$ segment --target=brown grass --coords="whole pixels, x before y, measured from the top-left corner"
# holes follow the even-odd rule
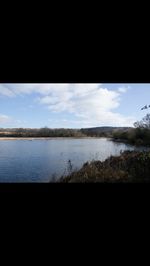
[[[60,182],[65,182],[69,183],[80,182],[86,183],[87,182],[109,182],[113,183],[122,182],[149,182],[150,180],[150,152],[140,152],[130,151],[126,151],[121,154],[121,155],[116,157],[112,156],[103,162],[99,161],[92,161],[94,162],[84,164],[82,168],[78,171],[75,171],[66,177],[62,177],[59,181]]]

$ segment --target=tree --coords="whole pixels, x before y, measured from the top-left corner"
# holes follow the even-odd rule
[[[141,128],[150,129],[150,113],[149,113],[140,121],[135,122],[134,125],[136,128]]]

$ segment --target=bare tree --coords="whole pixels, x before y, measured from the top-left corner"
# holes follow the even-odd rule
[[[135,122],[134,125],[136,128],[143,128],[150,129],[150,113],[149,113],[140,121]]]

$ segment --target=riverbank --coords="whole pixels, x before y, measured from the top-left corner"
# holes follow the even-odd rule
[[[47,139],[51,139],[53,138],[49,138],[41,137],[37,138],[25,137],[27,138],[23,137],[0,137],[0,141],[11,140],[30,140],[28,141],[36,140],[40,140],[44,139],[43,140]]]
[[[111,140],[117,143],[123,143],[133,145],[137,147],[145,147],[149,148],[150,147],[150,143],[148,143],[144,141],[139,140],[135,141],[137,140],[133,141],[130,141],[126,139],[117,139],[111,138]]]
[[[62,178],[58,182],[69,183],[74,183],[78,182],[85,183],[93,182],[110,183],[118,183],[139,182],[150,182],[150,152],[125,151],[119,156],[112,156],[107,159],[103,162],[99,161],[94,161],[90,163],[85,163],[82,168],[78,171],[75,171],[68,176],[66,177],[60,177]]]
[[[45,140],[60,139],[96,139],[101,138],[99,137],[90,137],[86,136],[88,137],[84,136],[86,137],[33,137],[35,138],[29,137],[0,137],[0,141],[7,140]],[[104,137],[100,137],[102,138],[104,138]]]
[[[148,142],[144,140],[138,139],[132,140],[126,139],[122,139],[110,138],[111,140],[117,143],[123,143],[136,146],[137,147],[145,147],[149,148],[150,147],[150,143],[148,140]]]

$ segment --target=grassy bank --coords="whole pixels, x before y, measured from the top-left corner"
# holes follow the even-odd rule
[[[103,162],[99,161],[94,161],[90,163],[85,163],[82,168],[78,171],[75,171],[68,176],[67,177],[63,177],[58,181],[61,182],[69,183],[72,182],[84,182],[82,183],[91,182],[107,182],[111,183],[124,182],[149,182],[150,180],[150,152],[149,152],[124,151],[120,156],[112,156],[107,159]]]

